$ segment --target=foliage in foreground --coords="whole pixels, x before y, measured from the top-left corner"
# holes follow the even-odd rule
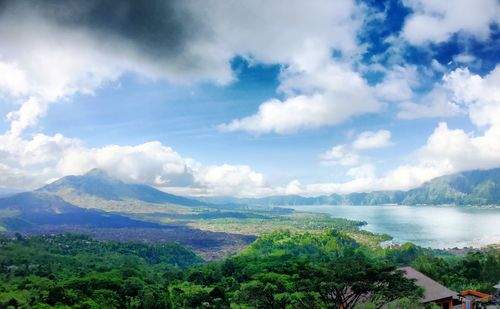
[[[224,292],[218,300],[211,299],[208,294],[200,303],[189,302],[188,307],[202,304],[219,302],[225,306],[231,305],[241,308],[338,308],[343,304],[345,308],[351,308],[363,301],[380,305],[404,297],[418,297],[419,291],[412,281],[406,280],[393,264],[384,261],[373,259],[363,252],[363,248],[350,238],[334,231],[327,231],[322,234],[296,233],[288,231],[278,231],[261,237],[246,250],[239,255],[220,262],[192,268],[186,278],[188,286],[207,286]],[[189,287],[181,292],[186,293]],[[186,303],[176,303],[181,306]]]
[[[264,235],[239,254],[218,262],[203,263],[190,251],[176,244],[151,245],[108,241],[97,241],[85,236],[76,235],[7,239],[0,239],[0,308],[16,307],[29,308],[339,308],[341,304],[346,308],[377,308],[389,302],[403,308],[416,308],[421,291],[409,280],[405,279],[395,267],[410,264],[453,289],[452,283],[468,286],[485,286],[493,280],[499,280],[500,259],[498,251],[472,253],[465,257],[436,257],[433,252],[410,244],[377,252],[356,242],[345,234],[331,230],[320,233],[302,233],[282,230]]]
[[[465,257],[455,258],[449,258],[437,257],[430,255],[424,255],[419,257],[413,262],[413,266],[417,269],[452,289],[459,291],[471,289],[487,293],[495,293],[493,286],[497,284],[500,280],[500,250],[484,252],[474,252],[468,253]]]
[[[123,243],[112,241],[96,241],[86,236],[65,234],[67,235],[25,238],[18,235],[15,240],[0,239],[0,308],[9,306],[27,308],[71,307],[76,308],[155,308],[152,304],[168,306],[168,291],[165,287],[166,278],[180,277],[181,270],[203,261],[189,250],[177,244],[148,245],[137,243]]]
[[[470,251],[464,256],[455,256],[440,250],[425,249],[410,243],[406,243],[399,247],[386,249],[383,253],[387,259],[398,265],[411,265],[416,269],[451,289],[456,291],[471,290],[476,290],[487,293],[494,293],[493,286],[497,284],[500,280],[500,249],[496,248],[486,248],[480,251],[474,250]]]
[[[398,298],[419,296],[412,281],[404,279],[393,264],[371,258],[359,244],[343,234],[331,231],[320,234],[298,233],[287,231],[280,231],[263,236],[240,254],[219,262],[200,264],[200,260],[188,250],[175,244],[157,245],[95,241],[85,236],[73,235],[25,238],[19,237],[14,240],[0,239],[0,307],[47,308],[226,308],[232,307],[249,308],[336,308],[341,304],[350,309],[362,300],[379,305]]]

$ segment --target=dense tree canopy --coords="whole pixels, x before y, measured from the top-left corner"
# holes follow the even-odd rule
[[[500,278],[500,259],[498,251],[472,253],[463,258],[435,256],[432,251],[409,244],[396,248],[373,250],[360,245],[344,234],[331,230],[320,233],[303,233],[281,230],[263,236],[239,254],[217,262],[204,263],[189,250],[175,244],[150,245],[109,241],[97,241],[82,235],[65,235],[27,238],[19,236],[15,239],[0,239],[0,308],[230,308],[352,308],[359,306],[378,308],[388,303],[407,308],[417,304],[422,291],[411,281],[404,278],[396,266],[410,264],[448,286],[486,287],[489,283]]]

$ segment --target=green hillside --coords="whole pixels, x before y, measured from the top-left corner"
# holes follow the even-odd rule
[[[425,183],[419,187],[406,191],[377,191],[346,194],[345,195],[333,194],[328,196],[308,197],[303,197],[298,195],[280,196],[274,196],[262,198],[250,198],[244,199],[226,198],[206,199],[206,201],[229,202],[254,205],[272,206],[303,205],[376,205],[389,204],[412,205],[441,205],[445,204],[466,205],[500,205],[500,168],[495,169],[468,171],[439,177]]]
[[[153,245],[126,242],[98,241],[86,236],[68,234],[59,236],[0,238],[0,308],[119,308],[123,309],[198,308],[294,308],[298,309],[321,308],[378,308],[390,303],[402,309],[424,309],[418,299],[422,291],[396,269],[400,266],[411,265],[454,290],[475,289],[485,292],[492,292],[492,286],[500,280],[500,251],[494,249],[472,252],[464,256],[453,256],[444,252],[426,249],[410,244],[383,249],[365,247],[342,232],[327,230],[320,233],[309,233],[280,230],[262,236],[240,253],[216,262],[203,262],[190,251],[179,245],[170,243]]]

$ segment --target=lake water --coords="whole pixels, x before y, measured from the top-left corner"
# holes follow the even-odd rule
[[[323,206],[296,206],[291,208],[302,211],[327,213],[334,217],[363,221],[368,223],[363,229],[376,233],[390,234],[393,238],[392,243],[398,243],[411,242],[425,247],[440,248],[462,247],[469,246],[477,247],[489,244],[500,243],[500,207],[466,207],[444,206],[336,206],[327,205]]]

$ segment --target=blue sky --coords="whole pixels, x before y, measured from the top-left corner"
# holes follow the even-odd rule
[[[64,175],[83,173],[97,166],[126,181],[147,183],[169,192],[190,195],[258,196],[284,194],[310,195],[411,188],[435,177],[464,170],[500,167],[500,4],[495,0],[437,2],[426,0],[385,1],[292,1],[288,6],[279,1],[154,1],[144,4],[133,1],[116,2],[103,0],[90,2],[27,2],[6,1],[0,15],[0,80],[0,112],[4,117],[1,123],[0,186],[10,188],[33,188]]]

